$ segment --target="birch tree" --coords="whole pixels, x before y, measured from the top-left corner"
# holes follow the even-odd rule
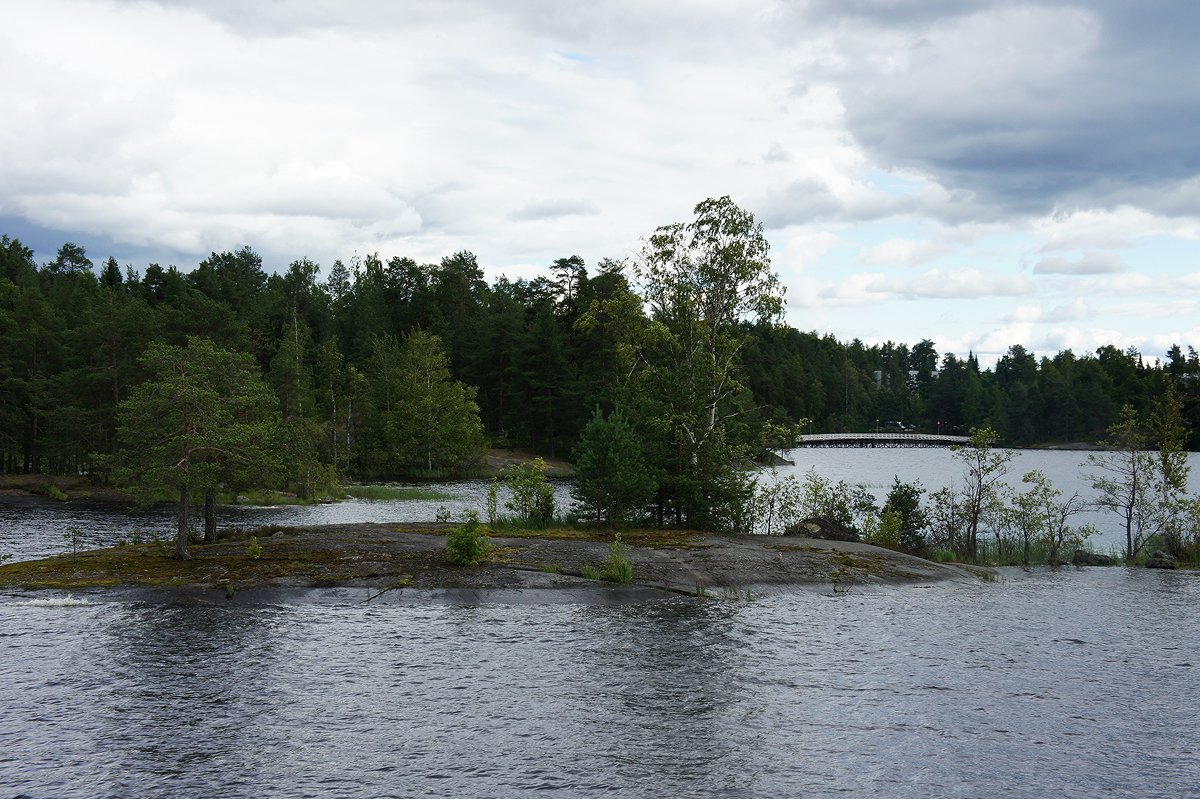
[[[702,201],[694,208],[695,220],[658,228],[645,244],[635,272],[652,320],[641,341],[646,368],[640,374],[646,407],[636,410],[654,416],[650,425],[659,441],[660,486],[675,496],[665,498],[673,504],[677,524],[685,518],[705,526],[721,515],[717,507],[732,494],[749,494],[732,473],[737,437],[731,422],[751,405],[741,399],[747,392],[738,375],[740,350],[748,337],[740,323],[751,321],[777,322],[782,316],[784,290],[770,266],[769,246],[753,216],[726,197]]]

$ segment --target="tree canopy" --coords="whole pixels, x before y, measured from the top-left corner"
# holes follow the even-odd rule
[[[784,290],[771,270],[768,244],[754,216],[723,196],[696,205],[693,219],[656,228],[636,258],[588,264],[574,254],[548,260],[540,277],[486,281],[482,259],[464,250],[427,264],[399,254],[353,256],[323,267],[303,257],[271,265],[249,246],[212,254],[190,272],[166,264],[122,265],[68,242],[42,265],[18,239],[0,236],[0,472],[95,473],[122,448],[121,403],[142,396],[141,384],[162,379],[158,364],[163,347],[186,351],[199,338],[253,366],[271,396],[283,435],[276,486],[310,496],[338,477],[370,479],[469,468],[484,440],[556,456],[575,450],[597,407],[607,421],[616,409],[634,432],[655,489],[649,508],[662,523],[726,524],[722,505],[744,490],[728,466],[760,447],[764,425],[806,422],[808,432],[870,430],[881,419],[935,432],[966,434],[972,428],[991,428],[1004,445],[1101,440],[1128,404],[1144,420],[1171,389],[1176,436],[1154,469],[1172,475],[1180,452],[1200,445],[1200,354],[1185,341],[1169,349],[1165,363],[1148,362],[1135,350],[1112,346],[1040,357],[1015,344],[989,369],[975,355],[939,354],[934,342],[847,342],[780,324]],[[438,446],[427,432],[453,430]],[[455,451],[446,438],[471,445]]]
[[[188,558],[189,504],[193,493],[212,494],[219,485],[248,486],[269,484],[281,465],[276,456],[280,423],[276,399],[263,382],[252,356],[220,349],[204,338],[192,337],[184,348],[158,342],[150,344],[141,360],[150,378],[134,387],[119,407],[118,445],[110,460],[112,480],[144,494],[171,493],[178,495],[178,529],[175,552],[178,558]]]

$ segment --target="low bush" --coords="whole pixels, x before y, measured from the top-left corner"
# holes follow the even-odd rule
[[[447,545],[447,557],[451,563],[461,566],[471,566],[478,565],[486,560],[490,547],[490,541],[483,530],[475,513],[470,512],[465,523],[448,533],[446,541]]]
[[[632,582],[633,574],[633,567],[626,554],[626,548],[621,539],[620,533],[616,533],[610,549],[610,553],[605,563],[604,577],[611,581],[626,584]]]

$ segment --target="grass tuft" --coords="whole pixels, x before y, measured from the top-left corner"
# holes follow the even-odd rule
[[[432,489],[408,486],[399,486],[378,484],[368,485],[345,485],[340,488],[345,495],[353,498],[373,500],[415,500],[440,501],[452,499],[452,495]]]

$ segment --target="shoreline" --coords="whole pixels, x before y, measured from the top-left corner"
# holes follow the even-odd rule
[[[894,586],[995,579],[991,570],[952,564],[940,564],[865,544],[778,536],[727,535],[675,530],[632,530],[624,533],[625,553],[633,568],[633,582],[623,585],[595,579],[610,552],[610,538],[600,532],[575,530],[504,531],[491,535],[492,553],[487,563],[473,567],[450,566],[445,556],[445,534],[453,525],[364,523],[290,528],[275,527],[245,532],[225,531],[216,545],[193,545],[191,561],[174,561],[153,544],[128,545],[0,565],[0,590],[25,592],[66,591],[134,600],[222,602],[270,602],[302,597],[340,604],[359,602],[624,602],[676,596],[731,598],[750,593],[815,590],[830,593]],[[255,534],[263,552],[257,560],[248,555],[249,535]]]

